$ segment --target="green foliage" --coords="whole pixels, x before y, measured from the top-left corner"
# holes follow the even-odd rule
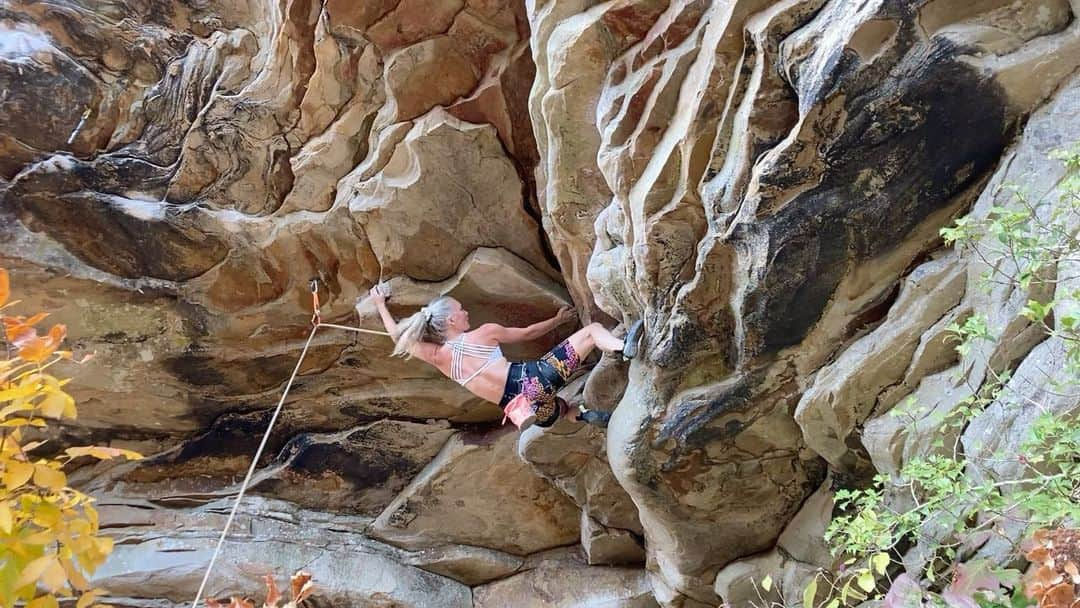
[[[1019,572],[976,561],[963,562],[973,548],[995,534],[1004,536],[1004,525],[1023,524],[1027,532],[1080,521],[1080,422],[1045,411],[1033,422],[1018,454],[968,455],[959,440],[966,425],[993,403],[1012,408],[1009,388],[1009,373],[991,373],[983,386],[973,387],[971,396],[930,422],[941,425],[929,452],[909,460],[895,476],[877,475],[869,488],[837,491],[836,502],[841,514],[833,520],[825,536],[837,555],[847,559],[840,575],[820,575],[813,580],[827,580],[831,591],[816,607],[834,608],[867,598],[882,597],[885,607],[941,605],[993,608],[1023,608],[1031,603],[1019,589]],[[1012,204],[990,207],[984,219],[963,217],[941,232],[946,242],[964,248],[984,263],[986,288],[1019,289],[1032,295],[1020,314],[1066,345],[1065,385],[1075,387],[1080,364],[1080,290],[1062,290],[1061,281],[1075,280],[1080,272],[1080,243],[1076,235],[1080,222],[1080,150],[1052,154],[1067,167],[1056,196],[1033,201],[1020,188],[1011,188]],[[976,355],[979,341],[996,341],[1002,328],[994,327],[984,314],[974,314],[948,328],[958,353],[964,360]],[[933,553],[924,571],[889,576],[893,560],[915,542],[920,542]],[[923,414],[910,401],[893,412],[916,423]],[[988,470],[993,463],[1019,472],[998,480]],[[974,465],[984,474],[971,474]]]

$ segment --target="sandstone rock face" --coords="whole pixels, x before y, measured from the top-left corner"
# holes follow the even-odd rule
[[[529,608],[653,608],[657,606],[643,571],[634,569],[591,567],[572,557],[557,555],[548,558],[540,557],[532,569],[504,580],[478,587],[474,591],[474,607],[479,608],[494,608],[506,606]]]
[[[594,86],[595,114],[576,131],[597,132],[597,167],[611,193],[611,203],[597,214],[595,247],[586,276],[600,306],[614,317],[645,317],[649,327],[644,359],[630,365],[630,383],[608,432],[608,454],[617,477],[639,508],[656,589],[667,588],[669,601],[716,602],[712,581],[723,563],[771,548],[801,502],[822,481],[827,464],[865,470],[867,460],[843,444],[851,422],[826,420],[867,406],[847,403],[825,417],[829,435],[804,433],[793,419],[809,376],[888,311],[897,282],[937,244],[937,229],[976,197],[1008,144],[1012,127],[1045,100],[1075,67],[1079,29],[1066,2],[1044,2],[1040,11],[1005,1],[962,10],[938,3],[740,2],[649,3],[644,1],[590,6],[567,2],[536,3],[530,15],[547,75],[576,64],[565,48],[593,40],[607,72]],[[1031,69],[1036,54],[1053,58],[1047,71]],[[944,364],[930,352],[920,375]],[[1000,27],[1007,42],[989,34]],[[574,85],[589,86],[585,75]]]
[[[58,439],[133,447],[150,455],[144,462],[84,467],[71,476],[110,507],[109,529],[126,539],[99,578],[129,605],[180,605],[192,596],[216,534],[308,335],[313,277],[327,322],[380,328],[372,307],[356,300],[380,279],[391,281],[393,313],[407,315],[437,295],[450,294],[471,310],[473,322],[526,326],[573,302],[583,321],[647,321],[641,355],[629,363],[605,356],[563,393],[615,415],[606,433],[565,420],[548,430],[499,431],[501,412],[419,362],[389,358],[386,337],[319,329],[258,468],[214,594],[305,563],[335,606],[713,606],[748,599],[748,579],[773,570],[784,594],[829,560],[819,536],[830,514],[832,485],[890,471],[931,449],[935,420],[995,373],[1015,368],[1010,391],[1044,401],[1051,398],[1035,367],[1061,372],[1061,348],[1018,314],[1032,292],[978,289],[979,260],[943,249],[937,230],[973,205],[976,215],[1003,201],[998,185],[1018,180],[1046,193],[1060,176],[1045,152],[1079,140],[1080,7],[1074,0],[894,1],[798,0],[358,0],[140,1],[8,0],[0,8],[0,253],[25,309],[46,310],[69,328],[73,348],[98,355],[73,373],[81,418]],[[958,438],[970,451],[1012,449],[1032,412],[1002,402],[990,408]],[[948,325],[984,313],[1002,337],[961,358],[945,340]],[[536,357],[570,332],[566,326],[531,342],[506,346],[511,357]],[[910,429],[887,412],[911,398],[926,408]],[[1072,412],[1076,403],[1052,401],[1054,412]]]
[[[917,267],[902,282],[899,296],[881,325],[843,351],[836,361],[819,372],[812,387],[804,393],[796,410],[795,417],[803,431],[808,445],[835,467],[846,472],[867,474],[873,471],[868,458],[853,452],[848,445],[858,445],[858,438],[852,434],[876,411],[888,411],[902,395],[910,394],[924,376],[941,370],[955,362],[955,350],[945,339],[944,330],[927,331],[945,318],[953,319],[945,313],[956,307],[964,293],[967,275],[953,254]]]
[[[806,502],[778,538],[776,548],[764,554],[734,561],[719,571],[714,584],[715,593],[729,606],[761,605],[762,600],[787,606],[801,602],[804,588],[820,569],[833,569],[835,559],[831,556],[823,537],[832,514],[833,502],[831,487],[832,480],[828,478]],[[761,583],[768,575],[774,582],[773,588],[766,590]]]
[[[524,9],[516,2],[314,2],[303,0],[240,2],[9,3],[0,10],[0,195],[0,254],[27,306],[48,310],[70,327],[73,344],[98,356],[78,372],[81,425],[65,432],[74,439],[135,447],[152,456],[139,464],[81,470],[82,483],[103,497],[139,497],[170,505],[149,527],[194,516],[200,505],[235,493],[308,332],[310,278],[318,277],[325,321],[379,327],[369,309],[358,319],[352,305],[378,279],[395,277],[394,313],[407,315],[436,295],[452,294],[472,309],[474,321],[525,325],[549,317],[568,297],[541,228],[533,175],[538,158],[527,106],[534,70]],[[418,363],[389,359],[386,338],[319,330],[253,482],[248,500],[279,499],[306,510],[312,539],[332,525],[326,517],[348,515],[356,537],[451,443],[460,441],[462,424],[484,436],[502,413]],[[423,539],[438,555],[383,550],[348,558],[349,545],[273,546],[278,562],[262,562],[265,542],[236,538],[225,548],[229,563],[286,570],[308,562],[336,605],[472,605],[468,587],[517,571],[521,557],[469,545],[484,542],[521,553],[577,541],[580,513],[568,499],[516,459],[512,439],[498,453],[524,492],[516,504],[546,523],[522,526],[531,535],[507,542],[500,529],[520,515],[489,501],[496,518],[488,531],[446,542],[446,534]],[[151,597],[146,576],[184,602],[192,597],[214,536],[209,528],[201,536],[141,543],[136,552],[117,554],[119,572],[101,575],[134,602]],[[535,356],[566,335],[562,333],[506,349],[519,356]],[[277,531],[276,543],[300,542],[293,527]],[[225,578],[258,581],[243,567]],[[475,496],[505,496],[488,493],[487,480],[474,486]],[[117,577],[139,582],[117,588]]]
[[[332,605],[424,607],[436,605],[466,608],[472,605],[471,592],[468,586],[405,564],[410,555],[362,536],[357,528],[347,532],[355,523],[348,517],[327,517],[315,511],[303,511],[287,503],[251,499],[237,518],[236,540],[226,543],[206,589],[209,598],[235,594],[261,597],[265,590],[259,577],[267,573],[275,573],[281,586],[284,575],[302,568],[319,574],[320,600]],[[189,605],[203,576],[230,505],[216,501],[189,513],[178,513],[176,509],[158,508],[147,501],[113,502],[102,506],[102,527],[108,529],[115,527],[119,542],[108,563],[95,573],[94,584],[108,585],[120,605],[140,605],[138,599]]]
[[[518,445],[518,452],[522,460],[528,462],[534,471],[560,489],[581,509],[580,538],[589,565],[622,565],[643,563],[645,556],[641,542],[642,529],[635,506],[613,475],[605,453],[603,431],[571,421],[576,412],[559,420],[549,429],[533,427],[522,432]],[[595,409],[598,404],[590,399],[586,380],[606,377],[602,370],[613,357],[606,357],[589,374],[569,383],[559,394],[570,404],[586,403]]]
[[[438,544],[458,544],[485,547],[514,554],[524,555],[563,545],[572,544],[578,537],[578,510],[568,499],[544,480],[534,475],[515,453],[517,438],[513,433],[501,432],[496,436],[475,437],[460,435],[451,440],[443,449],[383,513],[376,519],[370,531],[373,537],[407,548],[415,549]]]

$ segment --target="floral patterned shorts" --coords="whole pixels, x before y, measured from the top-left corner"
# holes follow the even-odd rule
[[[524,394],[534,404],[537,426],[550,427],[558,418],[561,410],[556,400],[557,392],[566,385],[567,381],[580,364],[578,354],[568,340],[564,340],[539,359],[531,361],[515,362],[511,364],[500,407],[505,407],[509,401],[520,394]]]

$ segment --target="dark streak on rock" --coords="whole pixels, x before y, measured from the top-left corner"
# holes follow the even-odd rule
[[[745,421],[733,416],[717,428],[712,422],[724,415],[747,413],[753,404],[752,388],[761,381],[760,374],[745,374],[734,377],[713,391],[695,396],[679,402],[671,408],[672,413],[664,420],[657,433],[654,445],[674,439],[679,451],[702,447],[714,441],[729,441],[743,430]]]
[[[768,262],[758,286],[743,302],[749,340],[746,348],[751,356],[799,343],[818,319],[849,266],[886,252],[900,243],[915,226],[995,167],[1014,119],[1007,114],[1007,99],[997,85],[957,59],[958,51],[946,40],[936,39],[928,46],[917,46],[880,80],[861,74],[842,79],[857,67],[852,56],[839,60],[833,77],[846,99],[847,124],[842,132],[824,151],[826,170],[823,182],[762,221],[762,229],[769,241]],[[868,184],[869,177],[882,182],[880,189]]]

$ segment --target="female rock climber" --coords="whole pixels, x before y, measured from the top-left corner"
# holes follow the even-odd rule
[[[624,338],[618,338],[598,323],[591,323],[580,329],[537,360],[510,362],[502,354],[500,344],[532,340],[575,318],[577,314],[569,307],[562,307],[554,317],[522,328],[508,327],[489,322],[471,330],[468,313],[456,299],[446,296],[437,298],[400,323],[395,320],[386,307],[386,297],[377,286],[371,289],[369,296],[377,308],[386,329],[396,342],[393,355],[418,358],[430,364],[477,396],[500,405],[522,430],[531,424],[549,428],[564,412],[555,395],[595,347],[606,353],[621,353],[626,359],[636,356],[642,327],[642,321],[633,323]],[[578,415],[578,419],[605,428],[610,413],[590,410]]]

